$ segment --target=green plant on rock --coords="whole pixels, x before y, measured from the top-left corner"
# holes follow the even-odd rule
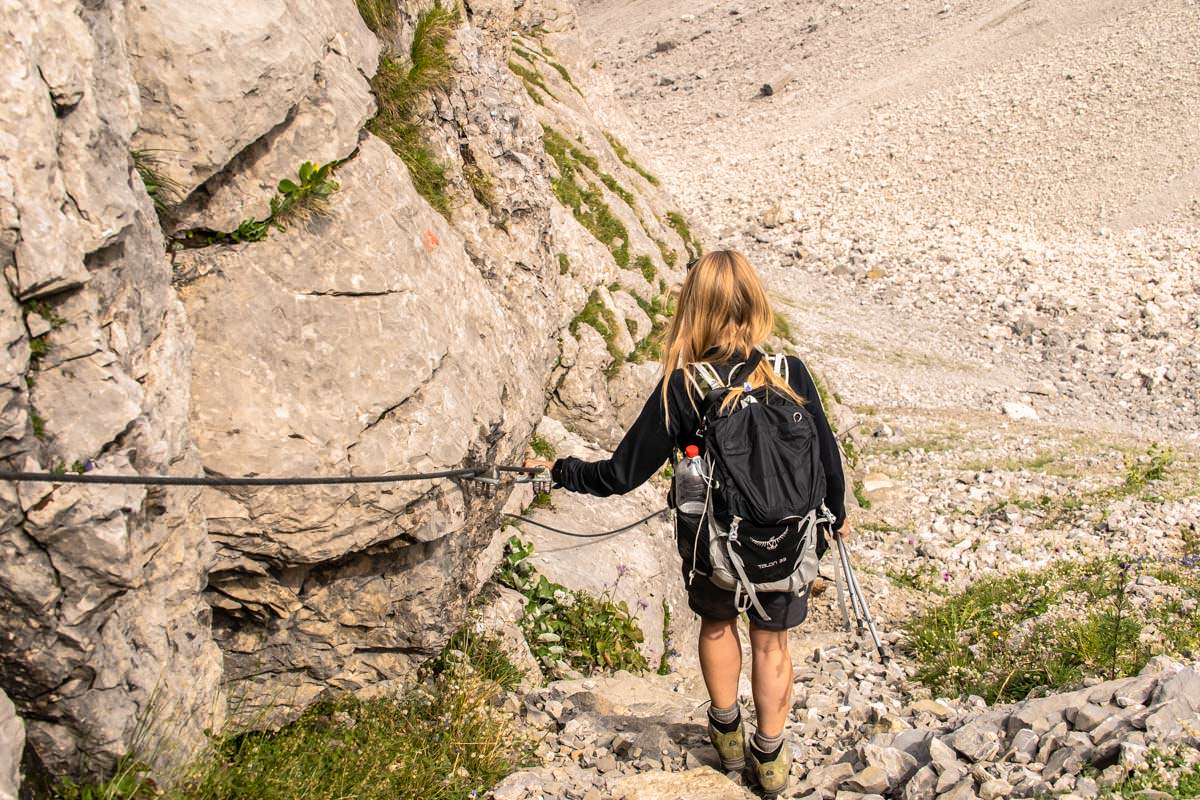
[[[506,691],[512,691],[527,678],[526,672],[514,665],[496,638],[473,631],[469,623],[454,634],[438,656],[429,663],[428,668],[433,675],[453,674],[457,670],[464,671],[469,670]]]
[[[537,458],[548,460],[553,460],[556,456],[556,449],[552,443],[547,439],[539,434],[535,434],[530,438],[529,448]]]
[[[130,151],[131,159],[147,193],[152,200],[157,213],[161,215],[183,198],[183,186],[167,175],[162,160],[156,155],[157,151],[146,149],[135,149]]]
[[[450,183],[449,168],[433,151],[422,132],[420,121],[422,106],[433,92],[449,89],[454,73],[454,63],[449,44],[460,21],[458,10],[437,3],[418,17],[407,61],[393,53],[384,53],[371,86],[378,104],[377,115],[366,125],[369,131],[387,143],[408,168],[415,188],[442,216],[449,216],[450,202],[447,191]]]
[[[558,200],[571,210],[577,221],[610,250],[616,263],[623,268],[629,268],[630,262],[628,229],[613,213],[605,201],[603,191],[588,181],[582,170],[586,168],[593,174],[597,174],[599,166],[595,158],[567,140],[564,136],[550,127],[543,125],[543,145],[546,152],[555,163],[559,173],[558,177],[552,179],[552,187]]]
[[[549,89],[535,65],[532,69],[514,61],[510,61],[508,65],[511,71],[521,79],[527,91],[539,105],[544,105],[544,101],[538,93],[544,93],[557,101],[558,97]]]
[[[605,303],[598,289],[592,291],[584,307],[568,326],[571,334],[577,336],[580,325],[587,325],[600,334],[612,359],[605,372],[608,377],[614,377],[625,363],[626,356],[621,350],[617,341],[618,331],[616,315]]]
[[[662,614],[662,631],[663,649],[657,670],[657,674],[662,675],[666,675],[670,674],[670,665],[669,658],[673,653],[673,649],[671,631],[671,622],[672,618],[670,605],[666,598],[663,598],[661,602]]]
[[[490,211],[497,211],[498,205],[494,183],[490,175],[475,163],[465,163],[463,169],[463,176],[475,199],[482,205]]]
[[[853,481],[853,494],[860,508],[864,510],[870,510],[873,504],[867,496],[863,482],[860,480]]]
[[[635,266],[642,274],[645,279],[652,285],[657,272],[652,260],[649,256],[643,254],[638,256],[635,260]]]
[[[774,322],[772,334],[788,343],[793,343],[791,325],[786,318],[777,312],[774,312]]]
[[[673,211],[668,213],[668,224],[673,228],[683,241],[688,254],[689,259],[699,258],[703,253],[703,248],[699,241],[693,237],[688,224],[681,212]]]
[[[372,32],[378,35],[384,35],[396,28],[398,12],[397,0],[357,0],[357,7],[365,23]]]
[[[1131,494],[1139,492],[1152,482],[1160,481],[1166,478],[1168,469],[1175,460],[1174,451],[1168,448],[1162,448],[1156,443],[1152,443],[1144,456],[1132,457],[1126,455],[1124,459],[1125,465],[1124,488]]]
[[[81,784],[66,776],[50,790],[50,799],[55,800],[139,800],[164,796],[162,792],[150,775],[150,767],[133,757],[125,757],[118,761],[112,776],[106,780],[95,784]]]
[[[569,273],[570,269],[570,261],[569,256],[565,253],[559,253],[557,256],[559,267],[559,271],[561,275],[565,275]]]
[[[641,672],[649,667],[638,646],[644,641],[644,635],[637,621],[623,601],[615,602],[608,593],[599,597],[568,589],[541,576],[528,560],[533,553],[533,546],[514,536],[507,543],[504,558],[496,574],[497,581],[523,594],[527,601],[522,627],[531,649],[549,675],[563,675],[574,669],[587,674],[602,670],[625,670]]]
[[[283,179],[277,185],[278,193],[272,196],[269,202],[269,214],[263,219],[248,218],[243,220],[235,230],[227,232],[217,232],[200,229],[184,231],[172,239],[176,246],[191,248],[220,244],[252,243],[264,240],[272,229],[285,232],[289,225],[327,214],[329,197],[341,187],[331,176],[339,162],[331,162],[320,166],[306,160],[298,169],[297,180]]]
[[[1173,753],[1164,753],[1152,750],[1147,755],[1145,766],[1132,772],[1114,786],[1101,788],[1098,800],[1146,800],[1151,797],[1168,798],[1172,800],[1193,800],[1200,797],[1200,763],[1185,748]]]
[[[614,136],[610,132],[605,132],[605,136],[619,160],[627,166],[637,172],[651,184],[655,186],[659,186],[661,182],[655,176],[645,169],[633,159],[627,148]]]
[[[601,182],[611,191],[622,199],[625,204],[632,209],[636,210],[636,200],[633,194],[625,188],[609,173],[600,173]]]
[[[677,253],[667,245],[665,241],[660,238],[654,238],[654,241],[658,248],[665,264],[669,267],[673,267],[677,264],[678,258]]]

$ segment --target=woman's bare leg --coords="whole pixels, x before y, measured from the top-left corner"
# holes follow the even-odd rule
[[[788,717],[793,691],[793,670],[787,642],[787,631],[764,630],[750,623],[750,640],[752,653],[751,682],[757,717],[757,731],[765,737],[776,737],[782,734]]]
[[[713,706],[717,708],[728,708],[736,705],[741,666],[741,650],[737,627],[737,619],[722,621],[707,620],[702,618],[698,647],[700,666]]]

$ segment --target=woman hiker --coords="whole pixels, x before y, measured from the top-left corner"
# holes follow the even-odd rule
[[[530,460],[526,465],[549,468],[556,485],[568,490],[602,497],[630,492],[655,474],[675,454],[703,444],[698,432],[703,418],[698,408],[705,394],[688,365],[706,361],[723,380],[773,333],[774,319],[763,284],[745,257],[731,250],[707,253],[691,266],[680,292],[676,314],[663,345],[664,376],[610,459],[590,462],[571,457],[550,461]],[[709,735],[726,771],[743,769],[747,747],[737,698],[742,656],[737,625],[740,607],[735,592],[717,587],[708,577],[707,539],[696,536],[699,518],[677,513],[676,532],[690,608],[702,618],[698,647],[700,665],[711,700],[708,723]],[[758,727],[747,748],[755,778],[768,796],[777,795],[787,787],[792,756],[785,742],[785,727],[791,704],[793,677],[787,632],[803,622],[807,614],[807,593],[759,592],[757,607],[747,608],[752,659],[751,682]],[[799,359],[788,355],[786,369],[775,370],[767,359],[761,359],[748,376],[737,375],[743,392],[767,384],[811,412],[826,480],[825,505],[834,517],[833,528],[845,536],[844,479],[839,452],[810,374]]]

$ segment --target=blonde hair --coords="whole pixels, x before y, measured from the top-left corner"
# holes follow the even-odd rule
[[[662,387],[664,414],[669,418],[668,395],[669,377],[675,369],[700,361],[724,363],[745,358],[751,350],[760,346],[772,334],[775,318],[760,278],[745,256],[733,250],[720,250],[705,254],[692,265],[681,287],[676,311],[663,345],[664,380]],[[754,388],[771,385],[798,403],[804,402],[764,358],[744,381]],[[744,385],[730,387],[722,403],[722,411],[737,401],[744,392]],[[691,403],[696,406],[690,383],[685,381]]]

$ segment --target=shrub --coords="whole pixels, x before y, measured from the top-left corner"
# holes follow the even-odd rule
[[[601,670],[625,670],[641,672],[649,667],[639,648],[645,635],[624,601],[614,602],[610,591],[598,597],[587,593],[571,590],[540,575],[528,560],[533,553],[533,546],[514,536],[506,543],[505,556],[496,575],[497,581],[522,593],[527,601],[521,625],[530,647],[548,674],[561,676],[573,669],[588,674]]]

